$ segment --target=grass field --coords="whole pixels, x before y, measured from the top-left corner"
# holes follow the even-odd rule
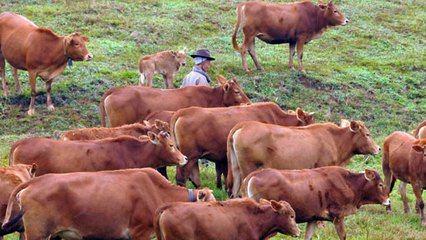
[[[0,165],[7,165],[10,146],[14,141],[30,136],[57,136],[61,131],[75,128],[100,126],[99,101],[102,94],[112,86],[138,85],[137,62],[140,56],[166,50],[175,50],[187,47],[191,53],[200,48],[209,48],[216,60],[209,74],[214,78],[220,73],[228,78],[237,77],[246,92],[253,102],[268,101],[276,102],[284,109],[294,109],[301,106],[305,111],[315,112],[315,121],[339,123],[341,118],[365,121],[378,145],[382,145],[386,136],[395,131],[411,132],[426,116],[426,2],[417,0],[360,0],[356,1],[344,0],[334,2],[350,20],[349,25],[329,29],[324,35],[305,46],[304,55],[304,65],[307,73],[303,75],[288,68],[288,45],[269,45],[257,40],[256,49],[260,63],[266,68],[264,72],[255,71],[247,75],[242,68],[240,57],[231,46],[231,38],[236,19],[235,9],[238,1],[188,0],[98,1],[90,8],[87,1],[0,1],[0,11],[12,11],[25,16],[39,26],[50,28],[60,35],[67,35],[78,30],[91,39],[87,45],[95,58],[90,62],[76,62],[71,69],[67,68],[52,85],[52,97],[57,111],[48,113],[46,106],[46,92],[44,83],[39,80],[37,84],[36,114],[30,117],[26,115],[30,98],[28,75],[25,71],[19,71],[23,92],[20,96],[14,93],[14,86],[8,66],[7,75],[12,95],[7,97],[0,96]],[[391,196],[394,211],[387,214],[383,206],[366,206],[361,208],[357,214],[347,217],[346,226],[348,239],[426,239],[426,231],[420,227],[420,217],[416,214],[404,215],[399,195],[395,189]],[[354,157],[348,168],[355,171],[371,168],[381,171],[381,154],[366,160],[361,156]],[[212,187],[218,199],[226,199],[225,191],[214,188],[214,167],[202,168],[202,184]],[[314,239],[337,239],[333,224],[327,223],[325,228],[316,230]],[[178,88],[182,78],[190,71],[192,63],[181,69],[174,83]],[[154,87],[164,87],[162,78],[158,75],[154,80]],[[410,205],[414,206],[414,197],[409,186]],[[291,239],[278,234],[274,239]],[[254,69],[253,62],[249,59],[249,66]],[[240,32],[238,42],[243,41]],[[17,239],[15,235],[5,239]],[[273,2],[290,2],[285,0]]]

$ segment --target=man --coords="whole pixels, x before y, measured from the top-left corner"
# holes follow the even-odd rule
[[[194,66],[192,70],[183,80],[183,81],[182,87],[184,87],[192,85],[203,85],[210,86],[210,79],[206,72],[207,72],[211,65],[211,61],[215,61],[215,58],[211,57],[209,50],[205,49],[198,49],[195,54],[190,55],[194,60],[196,65]]]

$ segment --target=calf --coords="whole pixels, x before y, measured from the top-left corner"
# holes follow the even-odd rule
[[[194,240],[198,239],[209,240],[219,239],[224,240],[229,239],[252,240],[267,239],[278,232],[296,237],[301,233],[295,221],[295,213],[291,206],[285,201],[270,201],[264,200],[258,203],[250,199],[234,199],[221,202],[205,203],[167,203],[156,210],[154,221],[154,229],[158,240]]]
[[[152,80],[155,74],[162,74],[164,79],[166,88],[173,88],[173,82],[175,75],[178,71],[181,66],[185,66],[186,62],[186,57],[185,50],[172,51],[164,51],[154,54],[144,56],[139,59],[139,64],[140,84],[145,86],[152,87]],[[147,81],[145,84],[145,80]]]
[[[257,201],[262,198],[266,199],[279,201],[283,200],[288,202],[296,212],[296,223],[308,222],[304,239],[311,239],[314,232],[316,221],[333,221],[338,235],[340,239],[346,239],[346,234],[344,226],[344,217],[355,213],[357,209],[366,204],[380,204],[389,205],[389,197],[382,180],[377,172],[373,170],[367,170],[363,173],[353,173],[341,167],[335,166],[312,169],[296,170],[287,170],[265,169],[256,171],[249,174],[244,181],[242,188],[243,196],[255,199]]]
[[[157,132],[164,131],[169,131],[169,124],[165,122],[159,121],[154,121],[154,124],[145,124],[137,123],[125,125],[119,127],[111,128],[86,128],[71,130],[66,131],[61,134],[60,140],[71,140],[69,141],[78,140],[94,140],[107,138],[112,137],[128,136],[132,136],[137,138],[143,135],[147,135],[149,131]]]
[[[254,120],[262,122],[288,126],[300,126],[307,125],[313,122],[313,113],[305,113],[300,108],[294,113],[288,113],[284,111],[275,103],[270,102],[268,103],[259,103],[251,105],[227,107],[228,108],[207,108],[193,107],[179,110],[173,116],[171,122],[171,132],[175,139],[178,147],[189,159],[188,165],[183,168],[177,168],[176,177],[177,183],[184,185],[190,173],[193,175],[192,179],[198,188],[200,185],[198,170],[198,159],[203,158],[207,159],[216,163],[216,168],[224,175],[226,180],[227,168],[226,142],[229,131],[239,122],[250,120]],[[217,186],[221,188],[221,174],[217,176]]]
[[[0,221],[0,226],[3,222],[9,198],[14,188],[20,184],[29,180],[33,177],[36,170],[36,165],[26,165],[21,164],[17,165],[4,167],[0,167]],[[3,240],[3,235],[5,235],[17,231],[21,233],[20,239],[24,239],[23,236],[23,226],[19,222],[16,226],[10,227],[6,229],[0,227],[0,240]],[[17,214],[19,210],[18,206],[14,206],[11,210],[13,214]]]
[[[102,126],[106,127],[105,116],[107,115],[109,119],[110,125],[112,127],[138,122],[145,120],[146,116],[152,112],[165,110],[170,111],[175,111],[182,108],[186,108],[191,106],[210,107],[222,107],[252,103],[245,94],[236,79],[228,80],[219,75],[218,80],[222,86],[217,87],[201,86],[189,86],[184,88],[174,89],[157,89],[145,87],[127,86],[129,87],[114,87],[103,94],[100,104],[101,118]]]
[[[7,87],[5,81],[5,60],[16,69],[27,70],[29,75],[29,81],[31,89],[31,102],[27,113],[31,115],[35,113],[36,81],[38,75],[46,82],[47,94],[47,106],[49,111],[53,111],[54,107],[51,100],[51,85],[54,79],[62,73],[68,63],[70,64],[74,61],[92,60],[93,56],[87,49],[84,43],[88,41],[87,37],[78,32],[65,36],[59,36],[49,29],[37,27],[35,24],[24,17],[10,12],[5,12],[0,15],[0,71],[3,81],[4,95],[7,95]]]
[[[155,134],[149,131],[148,136],[139,139],[127,136],[88,141],[63,141],[44,138],[30,138],[19,141],[13,144],[10,153],[10,164],[16,164],[20,163],[29,164],[36,163],[38,167],[36,174],[37,176],[49,173],[59,173],[110,170],[149,167],[156,168],[168,165],[186,164],[187,160],[185,156],[176,148],[173,141],[168,133],[162,132]]]
[[[396,179],[400,179],[400,193],[403,201],[405,214],[410,212],[410,208],[407,202],[406,189],[406,184],[411,183],[416,199],[416,210],[420,212],[422,226],[426,228],[426,220],[424,216],[424,202],[422,196],[423,189],[426,188],[426,152],[425,148],[426,144],[426,138],[416,140],[414,137],[407,133],[397,131],[393,133],[384,140],[382,168],[385,176],[385,182],[389,193],[391,192],[395,183]],[[392,207],[388,206],[386,210],[390,211]]]
[[[413,134],[416,138],[420,139],[422,138],[426,138],[426,120],[425,120],[421,122],[413,132]]]
[[[247,49],[255,64],[257,69],[263,70],[256,57],[255,48],[255,37],[269,44],[276,44],[289,43],[290,50],[289,61],[290,68],[294,70],[293,59],[297,45],[298,60],[300,71],[304,71],[302,60],[303,54],[303,48],[305,44],[314,39],[320,37],[327,28],[340,25],[346,25],[348,21],[332,2],[324,3],[320,0],[319,4],[315,5],[310,1],[299,2],[287,4],[278,4],[263,2],[246,2],[238,4],[237,11],[237,21],[232,38],[233,47],[240,52],[242,60],[243,68],[249,72],[246,59],[246,55]],[[241,49],[238,45],[236,40],[239,27],[243,30],[244,40]]]
[[[228,193],[232,192],[232,196],[237,196],[241,182],[250,172],[260,168],[289,169],[299,169],[312,168],[335,165],[344,166],[348,163],[352,156],[356,154],[377,154],[380,150],[379,146],[375,143],[371,136],[369,131],[361,121],[351,121],[347,127],[339,127],[332,123],[320,123],[302,127],[287,127],[257,122],[250,121],[237,124],[229,133],[227,144],[228,164],[228,172],[227,189]]]
[[[156,171],[149,168],[143,169],[133,169],[84,173],[84,172],[61,174],[49,174],[35,178],[18,186],[12,194],[9,200],[4,226],[10,225],[22,218],[25,229],[26,240],[52,239],[58,238],[67,239],[140,239],[148,240],[153,231],[153,221],[155,210],[163,203],[179,201],[185,202],[204,201],[216,201],[209,189],[197,190],[192,190],[173,185]],[[19,203],[21,209],[20,214],[15,216],[10,212]]]

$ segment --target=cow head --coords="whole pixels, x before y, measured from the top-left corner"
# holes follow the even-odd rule
[[[352,142],[353,146],[354,154],[377,154],[380,152],[380,148],[374,141],[370,134],[370,132],[364,124],[363,122],[359,121],[351,121],[349,126],[348,129],[351,133],[352,135]]]
[[[383,181],[378,173],[374,170],[365,169],[363,179],[364,182],[361,188],[361,205],[366,204],[381,204],[386,206],[390,205],[389,195],[387,191]]]
[[[332,1],[328,2],[330,3],[325,3],[320,0],[318,6],[321,10],[323,13],[323,15],[327,22],[329,26],[345,25],[350,21],[344,16],[342,12],[339,11]]]
[[[175,58],[176,62],[180,63],[179,64],[179,66],[185,66],[186,64],[186,51],[184,48],[183,50],[173,51],[172,52],[172,53]]]
[[[213,191],[206,187],[198,191],[197,194],[197,202],[209,202],[216,201],[216,200],[213,194]]]
[[[296,216],[295,212],[288,202],[284,201],[280,201],[278,202],[274,200],[269,201],[264,199],[260,199],[259,202],[264,208],[271,208],[274,213],[275,217],[274,224],[275,222],[278,232],[296,237],[300,236],[300,230],[296,223]]]
[[[90,60],[94,57],[93,56],[88,50],[86,47],[85,42],[89,41],[88,37],[81,35],[81,33],[77,32],[64,37],[64,54],[69,58],[72,60],[77,61],[86,61]]]
[[[299,121],[301,126],[305,126],[314,123],[313,116],[314,116],[314,112],[309,112],[311,113],[304,112],[301,108],[297,108],[295,113],[297,118]]]
[[[240,86],[235,77],[231,80],[229,80],[225,79],[222,75],[217,76],[217,81],[222,85],[223,95],[223,102],[225,106],[229,106],[242,105],[251,104],[251,102]]]
[[[161,131],[160,133],[156,134],[152,132],[148,132],[148,136],[150,140],[153,144],[157,146],[159,155],[158,158],[162,161],[167,165],[179,165],[184,166],[187,162],[187,157],[180,152],[176,147],[173,140],[167,132]]]

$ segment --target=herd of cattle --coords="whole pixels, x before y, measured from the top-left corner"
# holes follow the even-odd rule
[[[312,239],[317,221],[332,221],[341,240],[346,238],[344,218],[366,204],[383,204],[391,211],[389,196],[397,178],[401,181],[401,194],[406,212],[410,212],[405,191],[406,184],[411,183],[416,197],[416,210],[421,214],[421,225],[426,226],[422,191],[426,184],[426,121],[421,122],[412,135],[402,132],[392,133],[385,141],[383,147],[384,182],[377,171],[367,169],[361,173],[354,173],[344,168],[355,154],[377,154],[381,151],[363,122],[342,120],[339,127],[332,123],[314,123],[314,113],[300,109],[284,111],[273,102],[252,103],[235,78],[231,80],[218,76],[219,87],[193,86],[176,89],[159,89],[143,86],[129,86],[113,87],[104,93],[100,102],[101,127],[70,130],[63,133],[59,140],[37,137],[19,140],[11,146],[8,167],[0,167],[0,236],[15,232],[21,232],[21,239],[149,239],[154,233],[158,239],[267,239],[278,232],[299,237],[300,231],[296,223],[308,222],[304,239]],[[302,58],[303,44],[320,35],[328,26],[345,25],[348,21],[333,4],[320,2],[317,6],[310,2],[288,4],[276,4],[252,2],[239,4],[237,10],[238,19],[232,45],[241,52],[244,68],[248,70],[244,54],[248,50],[256,65],[260,69],[254,50],[254,37],[270,43],[290,43],[290,67],[293,68],[293,55],[297,44],[299,59],[299,69],[303,71]],[[50,85],[71,60],[89,60],[93,57],[85,47],[86,37],[77,32],[62,38],[50,30],[38,27],[24,17],[11,13],[2,13],[0,17],[0,64],[4,93],[8,93],[4,69],[5,59],[11,64],[15,77],[17,68],[29,71],[32,98],[28,114],[34,114],[35,80],[38,75],[47,83],[48,110],[54,110],[50,97]],[[215,162],[218,188],[222,188],[222,180],[231,199],[217,202],[211,190],[202,186],[198,163],[199,158]],[[171,87],[172,78],[185,57],[179,56],[179,64],[147,64],[148,60],[162,61],[167,58],[142,58],[140,65],[141,79],[151,85],[152,73],[164,74],[167,88]],[[166,166],[176,166],[176,186],[167,180]],[[244,30],[244,42],[241,50],[236,43],[236,34],[240,26]],[[185,187],[188,179],[195,185],[195,191]],[[314,26],[308,25],[313,17],[320,23]],[[49,46],[42,48],[34,43],[48,42]],[[161,66],[169,67],[170,71],[158,71]],[[280,13],[285,13],[283,17],[269,18]],[[259,19],[274,19],[267,24]],[[168,51],[175,56],[185,53]],[[284,28],[276,33],[277,26]]]

